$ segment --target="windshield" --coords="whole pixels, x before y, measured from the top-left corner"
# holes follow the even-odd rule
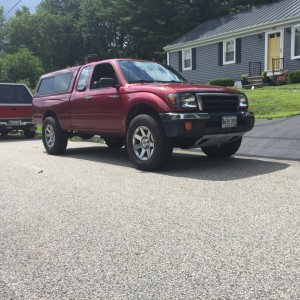
[[[142,61],[131,61],[123,60],[118,62],[123,74],[125,78],[128,83],[186,83],[187,81],[178,73],[172,69],[168,66],[165,66],[154,62]]]

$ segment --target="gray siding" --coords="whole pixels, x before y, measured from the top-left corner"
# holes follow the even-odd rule
[[[300,59],[290,59],[292,58],[292,54],[291,43],[292,37],[291,39],[292,32],[291,28],[285,28],[284,33],[284,55],[285,63],[284,61],[285,66],[285,70],[286,69],[289,71],[295,70],[299,70],[300,68]]]
[[[265,37],[264,33],[244,37],[242,38],[241,64],[233,64],[218,66],[218,43],[213,44],[200,47],[197,48],[196,60],[197,64],[196,70],[181,71],[181,74],[189,81],[196,83],[207,83],[209,80],[224,77],[229,77],[235,80],[240,80],[242,74],[249,72],[249,61],[255,62],[262,61],[262,70],[264,70]],[[170,55],[170,65],[179,72],[178,52],[172,52]]]

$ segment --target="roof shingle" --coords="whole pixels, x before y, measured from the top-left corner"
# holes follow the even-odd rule
[[[275,22],[300,16],[300,0],[282,0],[280,1],[256,7],[250,8],[250,9],[236,14],[228,15],[222,17],[209,20],[199,25],[189,32],[168,45],[167,47],[183,44],[197,40],[220,36],[231,32],[267,24]]]

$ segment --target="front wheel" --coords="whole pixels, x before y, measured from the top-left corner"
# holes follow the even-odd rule
[[[57,120],[52,117],[47,117],[44,122],[43,124],[42,131],[42,137],[44,146],[46,150],[49,154],[54,155],[62,154],[66,149],[68,140],[68,136],[66,132],[62,130]]]
[[[142,114],[135,117],[131,122],[127,132],[126,141],[127,150],[130,158],[135,164],[139,169],[151,171],[155,170],[160,169],[167,164],[170,159],[172,155],[173,148],[171,143],[166,137],[161,126],[159,120],[155,116]]]
[[[237,152],[240,147],[242,141],[242,137],[239,138],[231,142],[214,146],[204,147],[201,148],[204,153],[209,157],[216,158],[225,158],[229,157],[233,155]]]

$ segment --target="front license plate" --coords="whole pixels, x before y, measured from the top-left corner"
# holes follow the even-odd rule
[[[222,119],[222,128],[228,128],[237,127],[237,116],[223,116]]]

